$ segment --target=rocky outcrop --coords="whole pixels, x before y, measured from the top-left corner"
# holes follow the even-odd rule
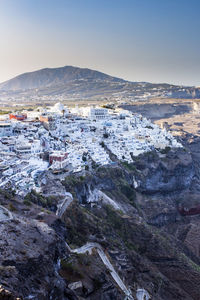
[[[190,187],[190,186],[195,175],[195,170],[191,155],[187,152],[181,149],[177,151],[171,151],[164,156],[160,158],[158,154],[154,153],[148,153],[144,155],[144,159],[135,163],[137,169],[141,170],[141,174],[138,179],[138,185],[137,190],[143,193],[148,194],[153,194],[157,193],[161,194],[174,193],[174,192],[178,193]]]
[[[1,251],[0,262],[1,267],[0,278],[1,283],[6,286],[11,293],[16,297],[23,298],[30,297],[31,294],[38,299],[47,299],[54,289],[60,290],[60,294],[64,294],[64,283],[60,277],[55,274],[55,264],[62,250],[62,246],[54,230],[49,227],[48,225],[43,222],[35,220],[32,220],[25,218],[16,217],[15,219],[6,224],[0,224],[1,239],[0,244]],[[57,297],[57,299],[62,299],[61,297]]]
[[[149,195],[161,194],[165,195],[174,193],[178,194],[183,191],[189,189],[195,177],[195,166],[190,153],[183,149],[177,149],[179,150],[169,152],[161,155],[155,151],[146,153],[140,156],[134,160],[129,170],[122,165],[118,164],[118,166],[114,168],[108,168],[107,170],[103,167],[98,169],[94,174],[85,177],[80,180],[74,176],[75,179],[73,183],[67,180],[63,183],[68,191],[73,188],[80,203],[87,203],[87,199],[91,198],[91,193],[96,189],[103,191],[107,191],[111,192],[117,189],[121,179],[127,182],[124,183],[133,187],[132,188],[141,193]]]
[[[174,212],[170,213],[161,213],[150,218],[147,221],[148,224],[156,226],[161,227],[165,225],[172,224],[176,222],[177,221],[179,221],[180,217],[178,212]]]
[[[99,168],[92,174],[86,174],[80,178],[77,176],[69,176],[63,183],[67,191],[73,191],[79,203],[86,205],[90,203],[101,205],[106,196],[110,199],[110,204],[113,205],[124,212],[133,215],[138,214],[138,207],[142,208],[139,213],[143,218],[144,216],[149,225],[163,226],[178,221],[180,217],[179,208],[187,193],[189,199],[191,194],[191,190],[196,178],[196,168],[190,153],[184,149],[177,149],[176,151],[170,150],[169,152],[161,154],[155,151],[144,154],[134,159],[133,163],[128,166],[120,163],[115,167],[108,168],[103,167]]]
[[[21,298],[18,298],[17,296],[17,298],[9,291],[4,288],[0,285],[0,299],[3,300],[21,300]]]
[[[26,205],[21,198],[15,198],[7,192],[7,198],[0,196],[0,201],[6,206],[12,210],[12,218],[6,221],[0,222],[0,280],[1,284],[0,293],[0,299],[11,300],[24,299],[34,299],[38,300],[55,299],[59,300],[76,299],[75,295],[70,290],[66,289],[66,285],[64,281],[60,276],[57,269],[57,262],[59,258],[66,255],[66,249],[64,240],[66,235],[66,229],[62,222],[53,215],[47,211],[41,211],[41,208],[33,204]],[[68,296],[71,292],[73,296]],[[7,210],[11,214],[8,208]]]

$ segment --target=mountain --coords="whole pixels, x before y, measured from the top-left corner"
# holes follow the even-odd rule
[[[7,90],[21,90],[50,87],[65,85],[69,84],[71,82],[75,82],[78,80],[98,81],[119,82],[124,82],[124,80],[114,77],[108,75],[103,73],[85,68],[81,68],[70,66],[64,66],[66,67],[54,68],[46,68],[36,71],[22,74],[0,84],[0,89]]]
[[[101,72],[89,69],[70,66],[64,66],[66,67],[54,68],[47,68],[32,72],[22,74],[14,78],[0,84],[0,100],[20,100],[18,101],[27,100],[54,100],[58,98],[62,100],[75,99],[88,99],[92,98],[99,99],[105,98],[115,100],[142,100],[154,97],[181,98],[200,98],[200,89],[193,87],[187,87],[168,84],[164,83],[158,84],[143,82],[132,82],[108,75]]]

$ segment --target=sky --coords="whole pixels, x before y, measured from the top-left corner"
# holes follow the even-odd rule
[[[200,86],[200,19],[199,15],[200,9],[200,0],[194,0],[0,0],[0,82],[4,81],[24,72],[28,72],[47,67],[58,67],[69,65],[89,68],[132,81],[166,82],[175,84]]]

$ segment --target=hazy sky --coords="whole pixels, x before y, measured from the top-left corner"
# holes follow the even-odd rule
[[[6,80],[21,73],[35,70],[46,67],[55,67],[70,65],[92,68],[116,76],[133,81],[165,82],[200,86],[200,0],[0,0],[0,81]]]

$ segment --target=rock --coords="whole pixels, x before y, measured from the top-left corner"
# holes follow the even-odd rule
[[[3,286],[5,284],[12,296],[16,298],[18,297],[23,299],[33,294],[38,299],[48,299],[49,296],[55,288],[62,295],[56,299],[62,299],[65,289],[65,285],[61,277],[56,272],[55,267],[55,263],[62,252],[63,247],[62,242],[54,230],[46,224],[35,219],[29,219],[19,216],[15,216],[15,220],[12,220],[8,223],[4,223],[0,224],[0,232],[1,236],[0,245],[1,252],[0,259],[0,280]]]
[[[142,176],[138,176],[137,181],[139,184],[137,190],[143,193],[148,194],[153,194],[158,193],[163,194],[181,191],[181,192],[186,189],[189,188],[195,175],[195,170],[193,162],[190,153],[184,153],[182,149],[175,152],[170,152],[164,160],[158,158],[157,156],[144,159],[142,163],[145,171],[142,172]]]
[[[12,293],[4,288],[0,285],[0,299],[3,300],[22,300],[22,298],[16,298],[16,297],[12,295]]]
[[[77,281],[79,282],[74,282],[68,285],[68,286],[71,290],[75,290],[83,287],[83,285],[81,281]]]

